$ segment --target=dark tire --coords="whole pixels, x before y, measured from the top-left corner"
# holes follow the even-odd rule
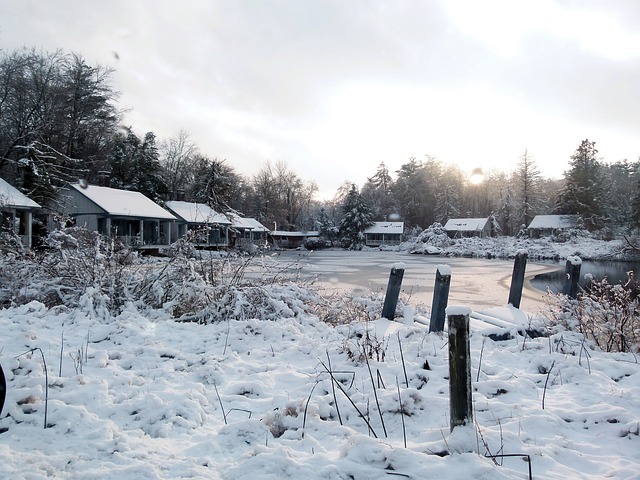
[[[6,397],[6,392],[7,388],[6,383],[6,379],[3,371],[1,365],[0,366],[0,415],[2,412]]]

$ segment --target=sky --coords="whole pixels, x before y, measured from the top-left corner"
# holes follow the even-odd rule
[[[269,162],[283,161],[304,180],[317,182],[320,198],[330,198],[345,180],[362,185],[383,161],[392,173],[411,158],[424,159],[426,154],[470,172],[474,168],[512,170],[526,149],[546,177],[560,179],[581,140],[595,141],[602,161],[637,160],[640,155],[640,96],[637,92],[640,69],[640,3],[634,0],[596,1],[434,0],[430,1],[334,0],[262,0],[222,1],[112,0],[105,2],[78,0],[0,0],[0,50],[9,51],[23,47],[80,53],[90,64],[114,67],[113,87],[120,92],[119,107],[127,109],[125,123],[140,135],[151,130],[162,140],[186,131],[206,156],[225,160],[239,172],[251,177]]]

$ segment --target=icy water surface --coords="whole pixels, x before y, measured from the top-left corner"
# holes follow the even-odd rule
[[[321,250],[312,252],[302,251],[285,251],[274,253],[271,258],[281,264],[300,269],[301,275],[306,278],[317,277],[316,283],[330,291],[348,292],[359,289],[385,293],[391,267],[398,263],[404,263],[405,271],[402,286],[402,292],[411,296],[410,304],[421,304],[431,307],[436,270],[438,265],[450,265],[452,274],[449,305],[465,305],[477,310],[489,307],[507,304],[513,266],[513,261],[460,258],[447,258],[425,255],[412,255],[405,252]],[[543,305],[545,293],[530,287],[523,292],[521,309],[537,313]],[[557,269],[556,265],[527,263],[527,277]]]

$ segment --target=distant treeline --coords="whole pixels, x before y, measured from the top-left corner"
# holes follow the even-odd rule
[[[232,159],[222,160],[201,151],[185,130],[167,139],[158,139],[152,131],[139,138],[134,132],[134,126],[123,126],[124,112],[117,107],[118,93],[111,84],[112,68],[88,65],[81,55],[59,51],[51,53],[23,49],[11,52],[0,52],[0,176],[43,205],[54,208],[57,191],[68,182],[83,181],[139,191],[159,203],[178,198],[207,204],[219,211],[235,210],[257,219],[270,228],[316,230],[329,224],[339,225],[345,214],[345,203],[350,195],[360,195],[359,208],[366,209],[371,220],[402,219],[409,227],[418,226],[424,228],[436,222],[444,223],[448,218],[493,216],[503,235],[514,235],[537,214],[564,213],[582,215],[588,229],[628,230],[640,227],[640,162],[624,160],[606,164],[598,157],[594,142],[583,140],[568,161],[568,168],[561,180],[543,179],[532,154],[524,150],[512,172],[487,171],[481,183],[471,183],[468,172],[430,156],[420,159],[410,158],[396,172],[390,172],[383,162],[361,187],[345,181],[332,200],[319,201],[314,198],[318,188],[313,181],[302,179],[283,162],[271,163],[267,159],[258,173],[251,177],[239,174],[232,165]]]

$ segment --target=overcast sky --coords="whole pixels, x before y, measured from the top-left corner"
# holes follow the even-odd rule
[[[640,3],[636,0],[569,1],[343,0],[228,0],[224,1],[98,0],[0,0],[0,49],[10,51],[23,46],[80,53],[89,63],[115,67],[113,86],[122,93],[119,106],[130,109],[125,122],[141,135],[150,130],[163,140],[185,129],[206,155],[223,159],[245,175],[253,175],[268,161],[284,161],[305,180],[316,180],[324,197],[332,196],[344,180],[362,184],[384,161],[393,173],[411,157],[430,155],[469,171],[474,167],[512,169],[526,148],[546,177],[561,177],[570,157],[583,139],[594,140],[602,158],[608,162],[639,159],[640,147]]]

